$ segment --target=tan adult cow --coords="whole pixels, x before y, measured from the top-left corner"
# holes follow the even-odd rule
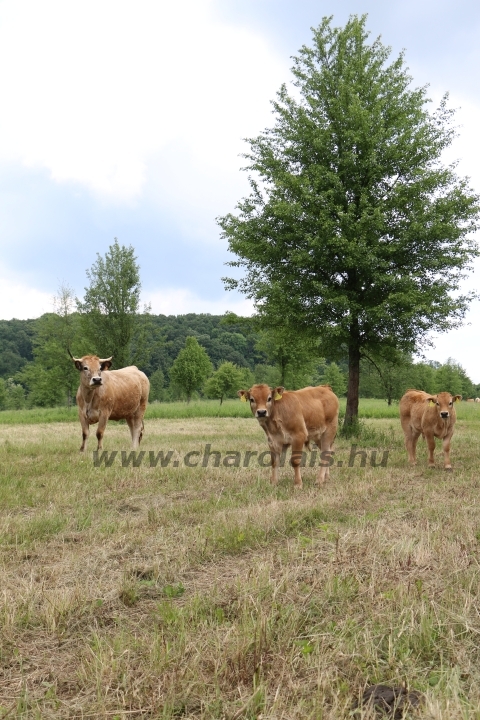
[[[475,403],[480,403],[480,398],[476,397],[478,398],[475,398]]]
[[[471,399],[467,399],[466,402],[469,403],[474,403],[475,401],[472,397]]]
[[[442,392],[435,395],[431,395],[423,391],[413,390],[408,390],[400,401],[400,418],[405,437],[405,443],[410,463],[416,465],[416,447],[419,436],[422,435],[426,440],[429,454],[428,459],[428,467],[435,467],[434,457],[435,443],[435,438],[443,439],[444,465],[446,470],[451,470],[450,453],[450,444],[456,420],[456,412],[453,404],[462,399],[461,395],[452,396],[449,392]]]
[[[309,441],[314,441],[322,452],[317,484],[322,484],[329,476],[330,457],[323,453],[330,453],[337,430],[339,405],[338,399],[329,386],[309,387],[294,391],[287,391],[282,387],[271,388],[265,384],[258,384],[247,390],[239,390],[238,395],[243,400],[249,402],[253,414],[258,420],[267,437],[271,455],[271,484],[277,484],[279,460],[282,452],[291,446],[292,450],[291,464],[294,469],[294,486],[302,487],[302,481],[300,468],[304,446],[310,449]]]
[[[133,449],[137,449],[142,438],[144,426],[143,419],[148,400],[150,384],[147,376],[136,367],[132,366],[110,371],[112,358],[101,359],[94,355],[86,355],[81,358],[71,356],[76,368],[80,371],[80,384],[76,398],[83,439],[80,451],[83,452],[89,435],[89,426],[98,423],[96,435],[98,442],[97,451],[102,449],[104,432],[108,420],[126,420],[132,437]]]

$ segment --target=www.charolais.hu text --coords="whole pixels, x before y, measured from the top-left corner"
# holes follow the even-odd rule
[[[93,451],[93,467],[120,465],[125,468],[147,466],[152,468],[181,467],[191,468],[224,467],[247,468],[255,465],[268,468],[271,464],[271,454],[269,450],[260,452],[247,450],[242,452],[233,450],[224,451],[212,450],[211,445],[207,444],[202,450],[192,450],[182,455],[173,450],[163,451],[146,450],[136,451]],[[388,460],[389,450],[380,451],[363,449],[357,449],[357,445],[352,445],[348,455],[342,452],[342,457],[338,457],[334,451],[321,451],[314,448],[311,453],[303,452],[292,453],[294,461],[298,461],[302,467],[332,466],[365,467],[367,464],[372,467],[386,467]],[[289,451],[283,451],[279,458],[279,466],[284,467],[286,463],[290,463],[290,455]]]

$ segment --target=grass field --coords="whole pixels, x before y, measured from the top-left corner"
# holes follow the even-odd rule
[[[199,400],[190,402],[152,403],[147,406],[146,419],[175,419],[211,417],[248,418],[252,415],[247,404],[241,402],[237,399],[226,399],[221,406],[218,400]],[[36,408],[25,410],[0,411],[0,425],[49,423],[58,422],[78,422],[77,407],[65,408]],[[376,399],[360,399],[359,414],[361,418],[399,418],[398,402],[388,406],[385,401]],[[480,417],[480,405],[468,404],[464,402],[457,405],[457,414],[460,419],[474,419]],[[340,414],[344,413],[346,402],[345,398],[340,399]]]
[[[480,718],[480,539],[479,408],[461,404],[452,447],[453,473],[443,472],[439,451],[436,470],[427,470],[425,442],[419,441],[419,465],[408,468],[397,416],[367,419],[356,448],[339,438],[328,484],[320,488],[314,486],[315,468],[304,467],[304,489],[293,491],[293,470],[285,464],[278,488],[269,486],[269,470],[260,466],[256,454],[245,468],[246,451],[261,453],[267,449],[263,434],[253,417],[148,418],[142,449],[147,453],[134,468],[126,425],[109,423],[104,442],[112,465],[93,465],[94,435],[84,456],[79,455],[80,425],[67,422],[34,421],[0,425],[0,579],[1,585],[0,718],[194,718],[238,720],[334,720],[352,717],[351,704],[368,683],[406,684],[427,696],[419,717],[448,720]]]

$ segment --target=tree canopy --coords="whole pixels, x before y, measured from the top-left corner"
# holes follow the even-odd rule
[[[283,84],[273,105],[275,125],[249,141],[250,195],[239,202],[236,213],[218,219],[230,250],[238,257],[230,264],[245,271],[242,279],[225,278],[227,288],[237,288],[253,299],[264,327],[289,329],[319,339],[321,355],[334,359],[348,357],[349,370],[345,429],[354,424],[358,414],[360,362],[364,353],[386,358],[399,351],[411,353],[425,343],[429,330],[444,331],[460,325],[472,294],[461,293],[461,282],[478,250],[471,233],[476,229],[480,212],[479,200],[466,180],[457,176],[454,165],[444,166],[441,155],[454,139],[453,111],[448,108],[446,95],[436,110],[429,113],[426,87],[413,89],[402,55],[389,63],[390,50],[378,39],[369,44],[365,17],[352,16],[343,29],[334,27],[328,17],[313,32],[312,47],[302,46],[292,68],[295,90],[291,94]]]

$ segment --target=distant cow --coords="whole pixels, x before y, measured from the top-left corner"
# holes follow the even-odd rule
[[[143,419],[148,400],[150,383],[146,375],[133,365],[122,369],[110,371],[112,358],[101,359],[94,355],[86,355],[81,358],[71,356],[76,368],[80,371],[80,384],[76,398],[83,439],[80,451],[84,451],[89,432],[89,426],[98,423],[96,435],[98,442],[97,451],[102,449],[104,432],[108,420],[126,420],[132,437],[133,449],[137,449],[143,434]]]
[[[271,388],[265,384],[254,385],[250,390],[239,390],[238,394],[241,399],[250,403],[250,408],[266,434],[271,454],[271,484],[277,484],[279,460],[281,453],[291,445],[292,450],[291,463],[294,469],[294,486],[302,486],[300,467],[304,448],[310,449],[309,441],[314,441],[322,452],[331,452],[333,442],[337,432],[339,404],[338,399],[329,386],[309,387],[294,391],[287,391],[282,387]],[[329,476],[329,458],[324,455],[321,461],[317,483],[322,484]]]
[[[416,447],[419,436],[425,437],[429,450],[428,467],[435,467],[434,459],[435,437],[442,439],[444,456],[444,466],[446,470],[451,470],[450,455],[450,445],[456,419],[456,412],[453,404],[462,398],[461,394],[453,396],[447,392],[442,392],[435,395],[431,395],[423,391],[413,390],[408,390],[400,401],[400,418],[405,437],[405,443],[410,463],[416,465]]]
[[[480,403],[480,398],[476,397],[478,398],[475,398],[475,403]]]
[[[473,403],[476,401],[472,398],[471,399],[467,399],[466,402]]]

